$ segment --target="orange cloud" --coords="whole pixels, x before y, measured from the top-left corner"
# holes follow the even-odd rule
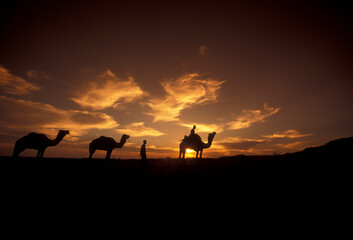
[[[272,147],[265,145],[271,140],[265,139],[253,138],[255,139],[247,138],[229,137],[222,140],[216,141],[207,152],[209,156],[217,157],[222,156],[232,156],[241,154],[252,155],[265,155],[272,154],[277,150]]]
[[[218,148],[229,150],[243,151],[248,150],[257,145],[263,143],[267,141],[264,139],[246,139],[234,137],[230,137],[220,141],[217,141],[216,146],[218,146]]]
[[[76,93],[77,97],[69,98],[78,104],[83,107],[87,107],[95,110],[99,110],[111,107],[116,107],[120,104],[133,101],[140,98],[145,94],[143,90],[137,84],[131,76],[126,80],[121,79],[109,70],[100,75],[96,77],[96,79],[87,83],[83,88]]]
[[[179,149],[167,147],[160,147],[153,145],[149,145],[147,141],[147,148],[150,152],[165,153],[174,153],[178,151],[179,151]]]
[[[136,123],[131,123],[126,125],[122,128],[117,129],[117,131],[124,134],[128,134],[132,137],[151,136],[160,136],[165,134],[163,133],[150,127],[146,127],[144,124],[144,122],[134,122]]]
[[[295,142],[286,144],[276,144],[276,146],[286,149],[296,149],[303,148],[307,146],[309,142],[307,141],[297,141],[299,142]]]
[[[268,138],[299,138],[308,136],[312,136],[314,134],[305,134],[298,132],[300,131],[294,130],[289,130],[282,132],[278,132],[271,135],[267,135],[263,137]]]
[[[228,123],[229,127],[229,129],[234,130],[238,129],[247,128],[257,122],[264,122],[265,118],[266,118],[276,113],[281,109],[279,108],[273,107],[269,107],[267,103],[264,104],[264,109],[260,110],[254,110],[246,109],[242,110],[242,114],[235,119],[235,120]]]
[[[161,83],[166,93],[165,97],[161,99],[157,98],[150,99],[146,104],[150,107],[150,111],[145,113],[153,116],[155,121],[177,121],[180,114],[183,109],[189,108],[193,105],[197,104],[201,104],[209,102],[216,102],[221,84],[225,82],[212,79],[204,79],[200,74],[194,73],[192,74],[186,74],[177,79],[173,80],[168,80]]]
[[[147,140],[146,150],[148,158],[162,158],[171,157],[175,157],[179,156],[177,155],[179,150],[175,148],[165,147],[158,146],[151,144],[149,140]],[[125,154],[127,157],[130,156],[135,156],[132,158],[140,158],[139,153],[140,155],[140,148],[142,144],[142,140],[141,143],[136,144],[134,143],[126,143],[119,153],[119,155]]]
[[[213,124],[209,124],[191,123],[177,123],[181,126],[182,126],[186,127],[190,129],[194,126],[192,125],[196,125],[196,132],[205,132],[209,133],[214,132],[220,133],[224,130],[224,126],[223,125]]]
[[[80,135],[83,131],[91,129],[110,129],[118,127],[120,125],[111,117],[104,113],[73,110],[65,110],[57,108],[51,105],[37,102],[23,100],[19,100],[3,96],[0,96],[0,109],[3,114],[0,120],[0,124],[9,128],[23,129],[31,131],[46,129],[56,129],[60,128],[65,129],[69,129],[71,133],[76,133],[76,135]]]
[[[6,69],[0,66],[0,87],[1,91],[8,94],[17,95],[24,95],[28,94],[32,91],[36,91],[40,89],[40,87],[28,82],[22,78],[14,75],[12,74]]]

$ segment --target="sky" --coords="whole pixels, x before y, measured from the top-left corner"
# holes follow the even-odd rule
[[[132,159],[139,158],[139,150],[143,140],[147,140],[147,156],[151,158],[178,158],[180,141],[196,125],[196,131],[205,143],[209,133],[217,132],[210,148],[204,150],[203,157],[217,157],[238,155],[281,154],[324,144],[334,139],[353,136],[353,87],[352,6],[339,1],[107,1],[4,1],[0,14],[0,156],[11,156],[16,140],[30,132],[43,133],[53,140],[60,129],[67,129],[71,132],[59,145],[46,149],[44,157],[88,157],[88,144],[99,136],[113,137],[119,143],[122,134],[129,134],[130,138],[123,148],[115,149],[111,158]],[[20,156],[36,156],[36,150],[26,150]],[[105,157],[105,151],[97,151],[93,157]],[[195,152],[189,151],[186,156],[194,158]]]

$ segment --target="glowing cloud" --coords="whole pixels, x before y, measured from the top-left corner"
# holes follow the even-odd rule
[[[295,142],[286,144],[277,144],[275,145],[281,148],[288,149],[294,149],[303,148],[310,142],[305,141],[307,142],[297,141],[299,142]]]
[[[124,126],[124,128],[117,129],[117,131],[121,133],[128,134],[132,137],[151,136],[160,136],[165,134],[155,129],[148,127],[147,128],[144,124],[144,122],[136,122]]]
[[[186,127],[190,129],[194,126],[192,125],[196,125],[196,131],[199,132],[205,132],[209,133],[214,132],[220,133],[224,130],[224,126],[222,125],[213,124],[209,124],[191,123],[177,123],[180,125]]]
[[[145,113],[153,116],[155,121],[177,121],[180,114],[183,109],[188,108],[195,104],[201,104],[211,102],[215,102],[217,99],[221,85],[224,81],[220,81],[212,79],[203,79],[201,75],[196,73],[192,74],[186,74],[179,78],[175,80],[168,80],[161,83],[167,95],[162,99],[155,98],[150,100],[146,103],[151,109],[150,111]]]
[[[8,94],[17,95],[24,95],[28,94],[32,91],[36,91],[40,89],[40,87],[28,82],[22,78],[11,74],[8,70],[0,66],[0,87],[1,91]]]
[[[37,129],[54,129],[63,128],[78,133],[84,130],[93,129],[110,129],[118,127],[120,125],[111,117],[104,113],[73,110],[63,110],[50,105],[31,101],[19,100],[3,96],[0,96],[0,111],[7,114],[3,114],[0,120],[0,124],[9,128],[26,129],[33,131]]]
[[[314,134],[305,134],[298,132],[300,131],[294,130],[289,130],[282,132],[278,132],[271,135],[267,135],[263,137],[268,138],[298,138],[305,137],[313,135]]]
[[[222,140],[219,140],[213,144],[209,152],[207,153],[211,156],[212,154],[214,157],[225,156],[229,156],[241,154],[268,154],[269,151],[273,153],[273,149],[269,150],[257,146],[259,145],[267,142],[267,140],[265,139],[253,139],[245,138],[229,137]]]
[[[147,145],[147,148],[149,152],[164,153],[173,153],[178,151],[178,149],[167,147],[159,147],[154,145]],[[148,142],[146,143],[148,144]]]
[[[238,129],[247,128],[251,126],[253,124],[257,122],[264,122],[265,118],[266,118],[276,113],[281,109],[279,108],[269,107],[266,102],[264,105],[264,109],[260,110],[254,110],[246,109],[242,110],[242,114],[235,119],[235,120],[228,123],[229,127],[229,129],[234,130]]]
[[[236,151],[243,150],[248,150],[253,147],[259,144],[266,142],[266,140],[264,139],[245,139],[233,137],[230,137],[223,140],[219,141],[218,140],[216,145],[221,146],[222,146],[223,149],[228,150],[238,150]]]
[[[121,79],[113,73],[108,70],[100,75],[94,80],[87,83],[85,87],[81,90],[76,93],[77,97],[70,98],[75,102],[81,106],[99,110],[111,107],[116,107],[120,104],[133,101],[143,96],[144,94],[143,90],[137,84],[131,76],[126,80]]]
[[[151,144],[151,141],[147,140],[147,142],[146,149],[148,158],[160,158],[173,157],[177,156],[178,149],[168,147],[164,147],[158,146]],[[142,140],[141,142],[137,144],[133,143],[127,143],[125,144],[123,149],[119,153],[120,155],[125,154],[131,157],[131,156],[135,156],[135,158],[139,158],[140,148],[142,144]]]

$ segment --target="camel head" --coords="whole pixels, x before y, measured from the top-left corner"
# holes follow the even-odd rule
[[[130,139],[130,136],[126,134],[123,134],[122,139],[127,140],[129,137]]]
[[[216,134],[216,132],[212,132],[214,133],[210,133],[208,136],[208,141],[210,142],[211,140],[212,142]]]
[[[215,132],[208,134],[208,139],[213,139],[216,134],[216,132]]]
[[[58,136],[62,136],[63,137],[68,134],[69,134],[69,130],[59,130]]]

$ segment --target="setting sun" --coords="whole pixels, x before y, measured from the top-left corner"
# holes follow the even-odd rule
[[[196,153],[195,151],[190,149],[186,149],[185,158],[191,158],[195,157]]]

